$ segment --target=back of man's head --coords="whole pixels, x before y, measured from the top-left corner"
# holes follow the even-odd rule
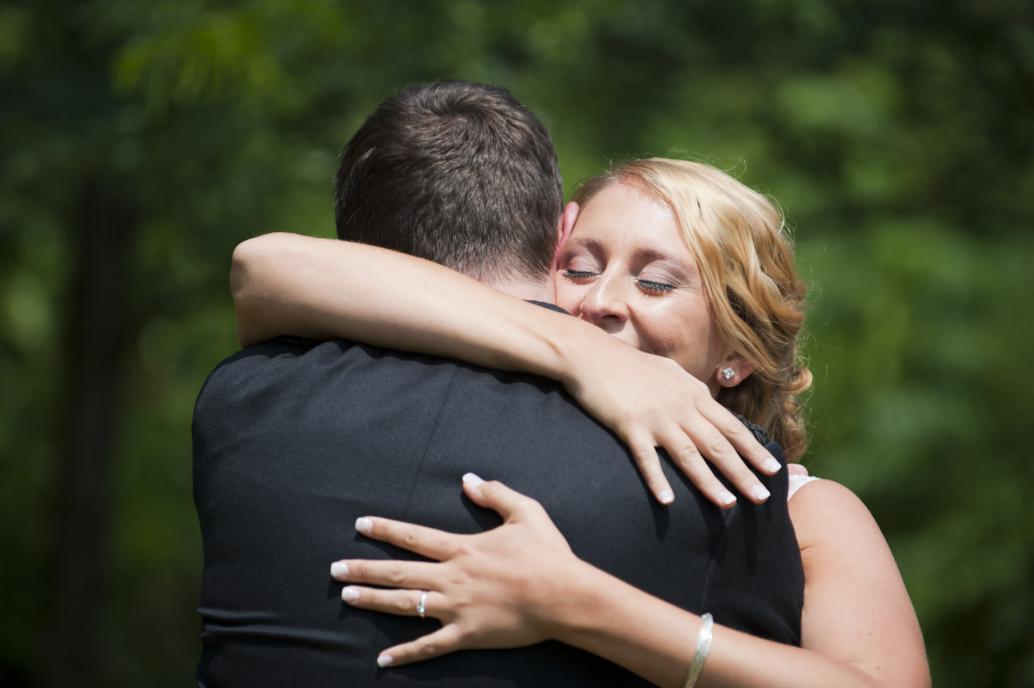
[[[335,210],[338,238],[381,246],[435,261],[481,280],[541,279],[548,273],[557,238],[557,223],[562,207],[562,185],[552,142],[543,124],[503,88],[461,81],[441,81],[411,85],[381,104],[354,135],[343,152],[335,183]]]

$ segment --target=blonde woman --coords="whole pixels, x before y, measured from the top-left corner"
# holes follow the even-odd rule
[[[430,616],[443,622],[435,633],[381,652],[380,666],[398,666],[462,649],[516,647],[554,639],[600,655],[659,685],[739,686],[924,686],[929,680],[919,625],[889,549],[869,512],[850,491],[828,480],[791,479],[790,510],[806,575],[800,649],[753,637],[661,601],[579,560],[539,504],[505,486],[468,473],[462,487],[473,502],[500,512],[504,525],[481,534],[457,535],[371,516],[356,521],[359,532],[439,562],[341,561],[331,567],[348,604],[385,613]],[[765,198],[714,168],[693,162],[652,159],[630,162],[586,183],[564,211],[555,274],[555,302],[579,319],[646,353],[666,357],[699,380],[710,395],[781,444],[790,460],[801,457],[807,442],[798,396],[810,386],[810,374],[799,361],[798,340],[804,317],[804,294],[780,214]],[[284,333],[318,338],[336,336],[553,376],[562,381],[583,405],[631,445],[661,445],[676,421],[678,386],[658,368],[645,366],[630,375],[593,350],[599,332],[506,296],[440,266],[367,246],[273,234],[244,243],[236,253],[233,280],[240,339],[246,344]],[[736,502],[728,489],[699,464],[689,464],[690,479],[714,501],[728,508]],[[663,477],[646,472],[654,494],[664,494]],[[392,276],[389,283],[370,284],[370,272]]]

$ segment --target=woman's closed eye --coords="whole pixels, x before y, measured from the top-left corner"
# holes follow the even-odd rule
[[[581,281],[591,279],[598,276],[598,273],[588,270],[577,270],[569,268],[563,270],[563,275],[567,278],[576,281]]]
[[[577,283],[583,283],[599,276],[606,268],[606,264],[595,251],[586,248],[574,247],[567,251],[561,261],[562,270],[560,272],[563,277]]]
[[[680,271],[669,268],[665,266],[652,265],[640,270],[636,276],[636,281],[640,289],[650,295],[660,295],[674,291],[685,285],[685,279],[680,275]]]
[[[671,292],[676,288],[675,285],[665,282],[649,279],[638,278],[637,283],[641,289],[648,293],[655,294],[661,294]]]

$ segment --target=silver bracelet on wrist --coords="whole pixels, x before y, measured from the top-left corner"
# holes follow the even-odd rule
[[[713,628],[713,618],[710,613],[706,613],[701,616],[703,622],[698,634],[695,653],[683,688],[693,688],[697,682],[709,653],[712,640]]]

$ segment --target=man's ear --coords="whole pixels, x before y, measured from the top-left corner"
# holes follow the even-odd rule
[[[559,219],[557,229],[558,235],[553,264],[555,269],[557,269],[559,256],[561,250],[573,231],[580,209],[579,205],[574,202],[570,202],[565,206]]]
[[[715,372],[715,378],[719,386],[725,388],[731,388],[736,386],[742,382],[754,372],[755,366],[738,354],[733,353],[725,357],[718,366]]]

